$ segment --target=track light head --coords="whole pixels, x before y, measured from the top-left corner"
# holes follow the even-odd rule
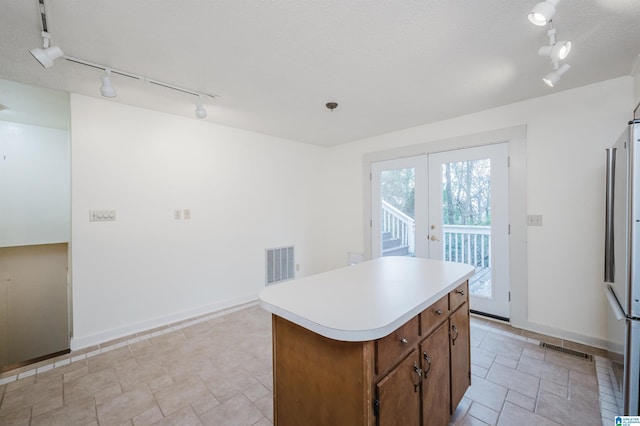
[[[50,46],[50,35],[46,32],[42,32],[43,42],[43,48],[35,48],[30,50],[30,52],[35,59],[45,68],[48,68],[54,65],[54,61],[64,55],[63,51],[59,47],[55,46]]]
[[[203,105],[202,101],[202,97],[203,96],[199,95],[196,100],[196,105],[195,114],[197,118],[202,119],[203,119],[207,117],[207,112]]]
[[[117,96],[117,93],[111,82],[110,77],[111,70],[105,68],[105,74],[101,77],[102,83],[101,88],[100,88],[102,96],[110,98],[113,98]]]
[[[552,59],[560,60],[564,60],[568,55],[571,51],[572,45],[571,41],[565,41],[563,40],[556,43],[551,51],[551,55]]]
[[[544,83],[550,87],[554,87],[558,82],[563,74],[569,70],[570,66],[569,64],[564,64],[558,69],[553,71],[546,75],[543,79]]]
[[[555,8],[559,0],[547,0],[537,3],[528,15],[528,18],[531,23],[537,26],[544,26],[551,20],[554,15],[556,10]]]
[[[567,57],[571,50],[572,45],[571,41],[563,41],[565,40],[554,43],[554,45],[546,46],[541,47],[537,53],[541,56],[548,56],[554,61],[558,61],[563,60]]]

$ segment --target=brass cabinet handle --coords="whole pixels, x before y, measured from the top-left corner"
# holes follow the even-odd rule
[[[452,324],[451,327],[452,331],[455,333],[455,337],[452,333],[452,345],[455,345],[455,342],[459,335],[458,329],[457,328],[455,324]]]
[[[424,359],[427,363],[427,365],[423,372],[424,376],[424,379],[427,379],[427,375],[430,370],[432,361],[430,357],[427,353],[426,351],[424,352],[423,353],[423,357]]]
[[[456,290],[456,293],[461,294],[459,295],[463,296],[465,295],[464,290]]]
[[[408,344],[408,340],[407,339],[403,337],[403,338],[400,339],[400,341],[403,345],[407,345]]]
[[[437,315],[442,315],[443,311],[440,309],[439,308],[436,312]]]
[[[422,377],[423,371],[419,368],[418,363],[414,361],[413,369],[416,375],[417,379],[417,380],[413,382],[414,388],[414,392],[417,392],[418,388],[420,385],[422,381]]]

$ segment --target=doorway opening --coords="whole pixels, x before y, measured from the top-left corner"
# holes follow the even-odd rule
[[[387,256],[416,256],[470,264],[475,267],[476,273],[470,280],[470,306],[473,311],[503,320],[509,321],[510,288],[509,284],[508,163],[508,144],[502,143],[371,163],[372,257]]]

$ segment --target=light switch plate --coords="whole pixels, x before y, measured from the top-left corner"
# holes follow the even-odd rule
[[[116,210],[90,210],[89,220],[92,222],[105,221],[116,221]]]
[[[527,222],[528,226],[542,226],[542,215],[528,215],[528,220]]]

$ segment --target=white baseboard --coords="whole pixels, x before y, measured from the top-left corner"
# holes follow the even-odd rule
[[[117,339],[156,328],[167,326],[171,324],[203,315],[209,314],[239,306],[256,301],[258,297],[257,293],[240,297],[222,300],[215,303],[188,310],[183,311],[164,316],[151,319],[87,336],[72,337],[70,343],[72,351],[94,346]]]
[[[543,334],[548,336],[566,340],[598,348],[605,349],[607,348],[607,341],[604,339],[588,336],[573,332],[527,321],[520,323],[511,323],[512,326],[536,333]]]

